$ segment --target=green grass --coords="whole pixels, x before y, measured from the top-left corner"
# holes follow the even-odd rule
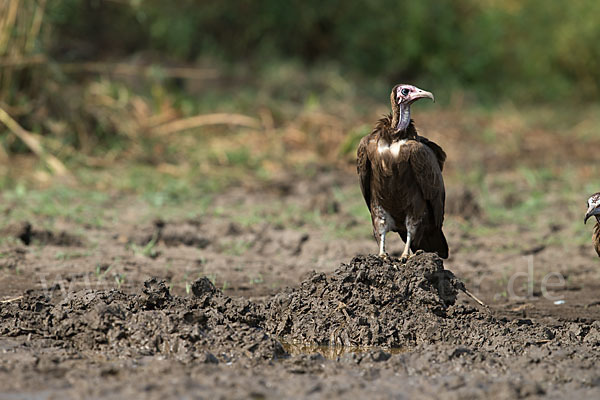
[[[1,187],[0,198],[0,214],[6,216],[0,222],[0,228],[14,221],[30,221],[38,228],[53,229],[57,220],[69,222],[82,226],[101,228],[121,221],[120,212],[129,205],[137,205],[139,222],[148,221],[157,217],[166,218],[196,218],[206,213],[214,197],[222,188],[216,179],[203,179],[190,176],[175,177],[159,173],[153,167],[125,166],[111,170],[79,172],[79,179],[77,185],[57,183],[43,188],[24,178]],[[147,253],[150,249],[139,249],[143,253]],[[10,239],[2,237],[0,242]]]
[[[466,221],[447,215],[445,223],[446,229],[463,231],[472,237],[496,237],[499,243],[491,250],[498,253],[516,254],[537,245],[542,245],[567,249],[591,243],[592,223],[585,227],[582,222],[587,196],[600,188],[599,184],[593,179],[582,178],[581,169],[574,164],[567,163],[560,168],[543,165],[537,167],[527,164],[521,159],[507,171],[488,174],[484,169],[475,167],[450,176],[446,180],[447,187],[457,184],[463,185],[474,192],[482,211],[482,217],[474,220]],[[464,252],[477,251],[478,246],[460,248]],[[528,240],[522,239],[525,233]]]
[[[251,286],[264,283],[264,279],[261,273],[255,275],[249,276],[249,285]]]
[[[246,253],[252,246],[253,242],[245,240],[228,240],[220,243],[220,248],[223,253],[229,255],[236,256],[240,256]]]
[[[131,249],[136,255],[140,255],[151,258],[156,258],[159,254],[156,248],[156,246],[158,239],[158,232],[155,232],[152,237],[150,241],[144,246],[140,246],[134,243],[132,243],[129,245]]]
[[[43,217],[50,227],[55,219],[62,218],[80,224],[88,224],[94,226],[101,227],[110,216],[110,210],[107,208],[109,197],[106,193],[59,185],[44,189],[28,189],[25,184],[19,183],[14,188],[2,190],[2,206],[0,206],[0,212],[8,215],[9,219],[18,221],[35,219],[35,217]]]
[[[120,289],[123,284],[125,283],[126,279],[126,275],[122,273],[118,274],[116,274],[114,278],[115,280],[115,282],[118,288]]]
[[[104,280],[106,276],[111,270],[114,266],[110,265],[105,268],[102,264],[97,264],[94,271],[94,274],[97,280],[100,281]]]
[[[151,167],[133,167],[119,172],[121,176],[104,182],[103,188],[81,186],[52,185],[44,190],[21,181],[3,189],[0,212],[8,216],[2,223],[24,220],[35,221],[36,226],[52,229],[58,220],[65,220],[83,226],[104,227],[120,220],[119,212],[128,204],[133,205],[140,213],[136,218],[136,224],[156,218],[171,219],[197,218],[206,215],[221,216],[226,215],[245,229],[267,223],[301,231],[313,229],[320,230],[326,239],[368,239],[372,236],[370,217],[358,185],[333,187],[332,198],[340,205],[338,214],[325,213],[292,199],[278,199],[262,204],[232,206],[227,209],[212,206],[212,202],[227,185],[193,180],[192,175],[174,176],[154,172]],[[587,196],[598,189],[594,181],[582,181],[575,167],[566,165],[559,174],[547,167],[537,168],[523,164],[515,166],[512,173],[486,174],[483,169],[476,168],[460,173],[456,170],[447,177],[446,186],[462,184],[474,191],[483,210],[483,219],[464,221],[447,215],[445,228],[462,230],[473,236],[499,235],[510,237],[493,249],[497,252],[520,251],[522,246],[505,227],[514,226],[541,232],[538,243],[553,246],[587,245],[590,241],[591,225],[585,226],[580,222]],[[245,240],[231,240],[221,244],[223,253],[241,257],[253,244]],[[132,251],[146,257],[156,257],[156,239],[143,246],[131,245]],[[571,219],[560,218],[562,229],[559,233],[544,237],[556,213],[572,215]],[[85,257],[86,253],[62,251],[56,254],[57,261]],[[8,244],[13,239],[2,237],[0,243]],[[106,171],[100,171],[95,174],[101,181]],[[93,173],[88,171],[87,179],[91,180]]]
[[[86,251],[60,251],[55,254],[54,258],[57,260],[63,261],[80,258],[88,257],[91,253],[92,252]]]

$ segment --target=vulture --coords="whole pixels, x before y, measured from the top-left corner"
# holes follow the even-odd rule
[[[592,237],[596,252],[600,257],[600,192],[594,194],[589,198],[587,202],[588,208],[584,218],[584,225],[590,217],[595,215],[596,221]]]
[[[390,98],[392,113],[380,119],[371,133],[361,139],[357,152],[357,169],[362,193],[371,215],[374,235],[379,247],[379,256],[386,257],[385,246],[386,232],[398,232],[405,244],[401,259],[406,260],[411,253],[420,249],[429,252],[435,252],[442,258],[448,258],[448,246],[442,228],[444,218],[445,190],[442,172],[446,155],[440,146],[424,137],[419,136],[412,120],[410,108],[412,103],[419,99],[428,98],[435,101],[433,94],[411,85],[399,84],[393,87]]]

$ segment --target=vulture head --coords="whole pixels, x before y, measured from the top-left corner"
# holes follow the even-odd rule
[[[397,84],[392,90],[390,98],[392,109],[392,125],[394,128],[396,133],[403,131],[409,126],[411,118],[410,117],[410,107],[412,103],[419,99],[426,98],[432,99],[435,103],[434,95],[430,92],[418,88],[412,85],[404,84]]]
[[[600,192],[593,194],[588,200],[587,205],[588,203],[588,208],[584,218],[584,224],[586,223],[588,219],[592,216],[596,217],[598,223],[600,223]]]

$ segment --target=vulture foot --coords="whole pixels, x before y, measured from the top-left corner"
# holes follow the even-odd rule
[[[404,254],[400,257],[400,261],[402,264],[406,264],[410,258],[423,253],[423,251],[421,250],[419,250],[415,253],[409,253],[408,255],[404,255]]]

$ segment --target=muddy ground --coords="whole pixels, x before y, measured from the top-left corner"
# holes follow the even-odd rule
[[[600,396],[600,274],[591,244],[566,245],[571,218],[582,219],[568,210],[534,229],[518,224],[496,227],[482,212],[478,193],[460,189],[449,190],[446,232],[452,253],[447,261],[426,253],[416,255],[403,264],[396,258],[403,246],[399,238],[391,238],[389,259],[368,255],[376,250],[368,222],[350,210],[349,202],[332,191],[356,187],[354,175],[326,171],[314,179],[286,179],[258,188],[236,187],[212,200],[206,213],[189,216],[148,216],[141,202],[115,195],[105,205],[118,211],[118,217],[101,226],[60,218],[50,225],[41,220],[12,221],[4,227],[0,261],[0,398],[300,398],[438,398],[442,393],[449,398],[595,398]],[[464,294],[465,287],[489,306],[484,308]],[[464,225],[489,228],[482,234]]]

